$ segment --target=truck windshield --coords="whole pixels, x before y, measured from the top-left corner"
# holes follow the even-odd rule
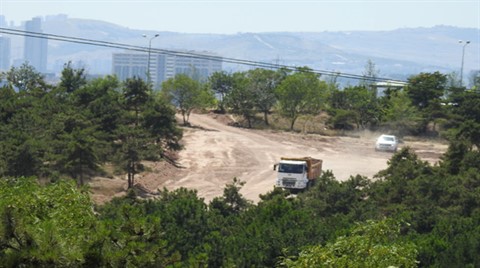
[[[304,165],[286,164],[280,164],[279,167],[278,171],[282,173],[293,173],[300,174],[304,172]]]

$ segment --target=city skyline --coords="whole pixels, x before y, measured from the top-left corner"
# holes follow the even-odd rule
[[[399,44],[405,44],[403,54],[408,56],[412,62],[405,65],[401,63],[387,63],[379,58],[375,60],[387,74],[393,73],[397,77],[404,79],[406,75],[404,70],[391,72],[395,68],[414,69],[418,71],[431,70],[434,63],[441,63],[434,68],[448,72],[462,70],[465,65],[464,77],[472,70],[478,70],[478,45],[480,41],[480,35],[475,35],[480,29],[473,29],[441,26],[429,28],[413,28],[390,32],[378,31],[374,33],[362,32],[339,32],[334,34],[338,37],[333,37],[334,32],[327,32],[319,33],[327,39],[318,39],[312,36],[306,36],[305,42],[312,42],[315,38],[314,46],[321,50],[323,41],[332,42],[331,49],[337,49],[342,48],[343,52],[338,51],[332,54],[320,54],[324,57],[316,59],[312,65],[312,56],[304,63],[320,70],[333,70],[342,67],[342,72],[351,73],[359,73],[358,62],[367,60],[360,57],[369,58],[388,55],[394,51],[399,52],[398,48],[393,47],[394,43]],[[89,38],[93,39],[98,38],[98,33],[111,38],[116,42],[137,44],[141,46],[145,45],[145,39],[143,35],[154,36],[156,32],[151,32],[122,27],[106,21],[99,21],[84,19],[73,19],[67,15],[53,15],[43,18],[35,17],[13,28],[21,30],[27,30],[29,21],[43,21],[47,26],[47,32],[65,35],[80,36],[79,33],[89,33]],[[57,54],[53,57],[48,56],[47,69],[34,65],[32,60],[28,60],[27,53],[30,49],[26,49],[27,41],[21,43],[17,40],[28,39],[23,37],[13,37],[18,41],[12,42],[12,55],[8,55],[12,66],[19,66],[25,62],[35,66],[37,70],[50,75],[56,75],[62,70],[65,63],[71,61],[77,66],[86,67],[91,74],[106,74],[112,72],[111,58],[105,58],[106,53],[95,52],[96,56],[81,47],[67,55],[59,55],[58,50],[65,46],[54,42],[50,45],[52,50]],[[162,33],[153,47],[157,48],[159,44],[168,44],[170,49],[176,50],[181,49],[199,50],[215,52],[222,56],[247,59],[255,53],[252,49],[248,54],[241,56],[245,51],[240,52],[228,51],[225,46],[218,46],[218,42],[224,42],[217,39],[217,45],[206,40],[207,36],[191,34],[190,40],[188,34],[174,33]],[[281,59],[283,62],[288,56],[289,50],[281,50],[291,42],[288,38],[279,43],[269,37],[285,37],[289,33],[282,32],[274,35],[250,34],[239,34],[220,37],[224,40],[232,38],[228,46],[236,46],[242,43],[250,47],[263,48],[269,50],[255,56],[254,60],[261,59],[268,62]],[[355,46],[345,47],[349,43],[333,41],[337,38],[342,39],[348,36],[357,36],[357,40],[364,44],[361,37],[369,43],[368,47],[379,45],[375,50],[364,56],[347,55],[348,51],[358,51],[369,48]],[[435,50],[426,54],[437,54],[441,58],[449,60],[414,63],[418,59],[428,60],[428,56],[408,50],[408,43],[421,41],[416,47],[429,45],[430,47],[435,46]],[[462,52],[462,45],[457,43],[459,39],[472,41],[466,50],[466,57],[465,64],[462,56],[462,68],[458,68],[460,57],[458,51]],[[395,38],[391,33],[402,34],[416,32],[423,32],[423,35],[413,35],[409,38]],[[308,50],[313,48],[308,46],[298,49],[303,49],[301,53],[296,55],[316,53]],[[384,36],[380,42],[370,39],[371,34]],[[380,52],[382,43],[391,49]],[[436,31],[441,36],[431,36],[429,30]],[[444,34],[447,28],[451,35],[446,40]],[[126,37],[127,42],[116,39],[120,36]],[[200,38],[194,46],[190,46],[196,37]],[[297,58],[291,58],[294,64],[298,64]],[[238,67],[228,66],[230,72]],[[396,59],[399,60],[406,60],[407,56]],[[392,53],[389,60],[396,58]],[[268,54],[275,53],[265,58],[264,57]],[[471,34],[465,35],[465,30]],[[303,33],[293,34],[299,36]],[[423,64],[423,69],[418,64]],[[185,41],[179,41],[184,37]],[[439,46],[439,40],[443,45]],[[1,19],[5,15],[0,15]],[[8,31],[5,36],[9,36]]]

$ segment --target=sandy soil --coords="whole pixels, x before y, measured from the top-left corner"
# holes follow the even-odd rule
[[[184,187],[197,190],[199,196],[204,198],[207,203],[216,196],[221,196],[225,185],[232,182],[235,177],[245,182],[241,192],[246,198],[255,202],[259,201],[259,195],[272,190],[276,175],[273,166],[282,156],[298,157],[307,156],[323,159],[323,170],[331,170],[338,180],[346,180],[352,175],[360,174],[371,178],[379,171],[387,167],[387,161],[393,154],[385,152],[375,152],[374,147],[375,139],[380,133],[358,133],[353,137],[331,137],[311,134],[291,133],[239,128],[227,124],[228,118],[211,114],[192,114],[189,120],[192,126],[184,129],[184,136],[183,141],[185,149],[178,153],[178,163],[181,167],[177,168],[165,162],[157,163],[148,163],[151,171],[137,176],[138,187],[147,192],[153,193],[158,189],[166,188],[172,190],[180,187]],[[93,199],[100,203],[122,194],[126,187],[126,180],[117,178],[110,179],[98,178],[90,183],[93,191]],[[423,160],[435,163],[446,149],[448,145],[427,141],[405,141],[401,146],[411,146]],[[112,185],[110,191],[98,191],[107,185]]]

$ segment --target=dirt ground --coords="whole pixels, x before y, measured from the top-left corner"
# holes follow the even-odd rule
[[[297,157],[309,156],[323,160],[323,170],[331,170],[337,179],[341,181],[358,174],[371,178],[379,171],[387,167],[387,161],[393,154],[386,152],[375,152],[374,147],[375,139],[380,133],[363,132],[356,133],[355,137],[334,137],[310,134],[306,134],[265,130],[255,130],[235,127],[228,124],[231,120],[227,117],[213,114],[191,114],[190,119],[191,127],[184,128],[184,136],[183,141],[185,149],[178,153],[178,168],[166,162],[148,163],[150,171],[136,176],[137,186],[145,192],[153,194],[159,189],[165,188],[172,190],[182,187],[197,190],[199,196],[208,202],[217,196],[222,196],[225,185],[232,182],[235,177],[245,182],[241,192],[246,198],[254,202],[259,201],[259,195],[267,192],[273,189],[276,175],[273,166],[282,156]],[[126,188],[126,178],[95,178],[90,184],[92,191],[92,197],[96,202],[101,203],[109,200],[114,196],[124,195]],[[406,139],[399,147],[408,146],[414,149],[421,159],[434,163],[438,161],[440,156],[446,151],[448,145],[438,142]]]

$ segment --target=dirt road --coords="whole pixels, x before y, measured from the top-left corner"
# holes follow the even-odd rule
[[[352,175],[358,174],[371,177],[379,171],[387,167],[387,161],[392,155],[391,153],[375,152],[374,145],[376,134],[365,134],[360,137],[328,137],[324,136],[245,129],[226,125],[208,115],[192,114],[190,118],[191,128],[186,128],[184,135],[185,149],[179,153],[179,163],[183,168],[180,173],[161,183],[160,188],[174,189],[181,187],[197,189],[199,196],[203,197],[207,202],[213,198],[222,195],[224,187],[227,183],[231,183],[234,177],[246,182],[241,192],[246,198],[255,202],[259,200],[259,194],[265,193],[272,190],[276,175],[273,169],[273,164],[283,156],[299,157],[306,156],[323,159],[323,170],[332,170],[337,180],[346,180]],[[437,161],[439,156],[446,149],[445,145],[418,142],[407,145],[417,149],[423,159],[433,162]]]
[[[246,129],[230,126],[226,123],[225,117],[212,114],[192,114],[190,118],[191,127],[185,128],[183,141],[185,149],[179,152],[178,163],[182,168],[173,167],[165,162],[149,163],[150,171],[136,175],[137,184],[147,191],[154,191],[165,188],[172,190],[183,187],[197,190],[200,197],[204,198],[207,203],[215,197],[222,195],[225,185],[232,182],[235,177],[245,182],[241,192],[246,198],[255,202],[259,201],[259,195],[272,190],[276,176],[273,166],[282,156],[297,157],[310,156],[316,158],[323,159],[323,170],[331,170],[339,181],[346,180],[352,175],[359,174],[371,178],[379,171],[387,167],[387,161],[393,154],[384,152],[375,152],[374,147],[375,140],[379,133],[357,133],[357,137],[331,137],[319,135]],[[126,178],[116,177],[112,178],[95,178],[90,183],[93,199],[98,203],[104,203],[113,197],[125,194],[126,186]],[[409,141],[400,145],[412,147],[422,159],[435,163],[448,146],[443,144],[426,141]]]

